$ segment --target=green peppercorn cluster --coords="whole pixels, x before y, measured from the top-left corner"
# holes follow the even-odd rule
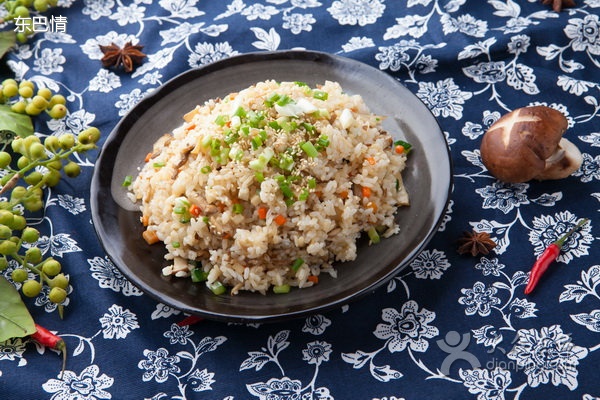
[[[94,127],[88,127],[76,135],[68,133],[57,136],[48,136],[42,140],[38,136],[16,137],[0,151],[0,192],[4,199],[0,201],[0,271],[6,269],[11,258],[20,265],[12,271],[11,277],[13,281],[22,283],[21,290],[24,296],[35,298],[46,284],[49,288],[49,300],[59,305],[59,313],[62,309],[61,304],[66,299],[69,280],[61,270],[60,262],[50,257],[44,259],[42,252],[35,244],[40,239],[38,230],[28,225],[25,213],[30,212],[34,213],[44,209],[43,190],[58,184],[63,176],[76,177],[81,173],[80,166],[72,158],[73,153],[82,153],[95,148],[100,136],[100,131]],[[49,96],[43,91],[39,95],[49,102],[57,95]]]
[[[19,82],[13,79],[6,79],[1,83],[0,103],[10,105],[12,111],[21,114],[25,114],[31,116],[37,116],[44,112],[50,117],[54,119],[60,119],[66,116],[67,112],[66,101],[65,97],[59,94],[55,94],[49,88],[37,88],[33,82],[26,80]]]
[[[57,6],[59,0],[0,0],[0,3],[4,3],[7,13],[4,18],[5,21],[13,21],[21,18],[26,23],[20,26],[24,27],[16,34],[16,38],[19,42],[23,43],[27,42],[27,38],[35,33],[33,27],[31,17],[33,13],[39,13],[47,11],[49,8]]]

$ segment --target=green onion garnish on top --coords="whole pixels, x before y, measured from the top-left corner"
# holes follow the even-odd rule
[[[296,272],[304,263],[304,261],[302,258],[298,258],[293,262],[292,266],[292,270]]]
[[[314,145],[310,142],[307,141],[300,144],[301,149],[310,157],[314,157],[313,158],[318,156],[318,152]]]
[[[401,146],[404,148],[404,152],[407,153],[411,150],[412,146],[411,144],[405,141],[401,140],[398,140],[394,142],[394,146]]]
[[[320,90],[314,90],[313,93],[313,98],[320,100],[327,100],[328,98],[328,93]]]

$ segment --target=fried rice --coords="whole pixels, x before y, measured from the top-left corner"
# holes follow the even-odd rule
[[[399,231],[394,215],[398,207],[409,206],[409,198],[402,179],[408,152],[407,143],[398,144],[382,127],[383,117],[371,113],[361,96],[346,94],[338,83],[329,81],[312,88],[302,82],[277,82],[263,81],[224,98],[210,100],[186,114],[181,125],[158,140],[130,187],[130,199],[140,205],[141,221],[145,227],[144,237],[148,243],[163,243],[168,264],[161,273],[205,282],[215,293],[247,291],[266,293],[270,290],[286,292],[292,287],[305,288],[318,283],[319,276],[324,273],[336,276],[336,267],[357,257],[357,239],[366,234],[372,244]]]

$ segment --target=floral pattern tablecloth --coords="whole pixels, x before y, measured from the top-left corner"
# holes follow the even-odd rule
[[[365,62],[397,78],[430,108],[446,135],[454,165],[454,188],[446,217],[430,244],[401,272],[373,294],[333,311],[281,323],[244,325],[207,321],[191,326],[177,326],[185,315],[144,295],[121,275],[100,247],[90,220],[89,186],[97,151],[78,158],[83,174],[74,180],[65,180],[48,192],[44,217],[35,223],[42,235],[38,244],[47,256],[59,257],[72,280],[64,320],[60,321],[45,291],[27,303],[36,320],[60,334],[68,344],[68,368],[60,378],[60,356],[23,338],[0,343],[0,398],[5,399],[259,399],[263,400],[352,399],[599,399],[598,366],[600,362],[600,256],[597,225],[600,206],[600,0],[575,0],[576,6],[557,12],[540,1],[490,0],[233,0],[213,1],[191,0],[59,0],[59,7],[44,15],[67,17],[66,31],[40,33],[8,54],[5,61],[15,75],[64,94],[71,111],[65,119],[39,123],[35,128],[40,136],[76,132],[89,125],[100,127],[105,137],[138,100],[180,72],[241,53],[299,48],[329,52]],[[479,144],[485,130],[504,113],[526,105],[546,105],[564,113],[570,123],[566,136],[581,149],[584,164],[566,180],[504,184],[490,176],[481,162]],[[522,294],[531,265],[544,248],[584,216],[591,221],[572,236],[539,289],[530,296]],[[143,44],[147,59],[132,73],[102,68],[100,45],[128,43]],[[469,230],[488,232],[498,245],[490,254],[473,257],[457,254],[456,239]],[[1,273],[10,280],[11,265]]]

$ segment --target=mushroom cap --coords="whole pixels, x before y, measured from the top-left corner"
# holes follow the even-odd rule
[[[525,182],[535,178],[542,179],[555,179],[553,178],[537,178],[543,175],[548,159],[556,152],[563,135],[567,128],[568,122],[562,113],[552,108],[545,106],[530,106],[517,109],[503,116],[492,125],[484,135],[481,143],[480,150],[483,163],[491,174],[500,180],[509,183]]]

